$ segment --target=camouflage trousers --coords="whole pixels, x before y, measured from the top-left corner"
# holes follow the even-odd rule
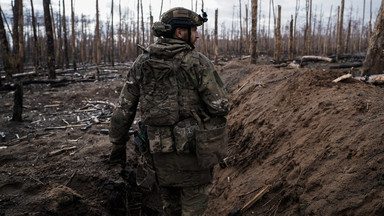
[[[204,213],[207,207],[208,203],[209,194],[211,189],[211,184],[202,185],[190,187],[160,187],[160,193],[163,204],[163,210],[164,216],[204,216]]]

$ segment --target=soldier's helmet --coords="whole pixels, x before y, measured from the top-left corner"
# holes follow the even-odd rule
[[[202,16],[188,9],[181,7],[177,7],[169,10],[162,14],[161,19],[160,17],[160,22],[155,22],[152,28],[153,34],[158,37],[165,36],[170,36],[170,35],[175,28],[180,27],[188,28],[194,26],[199,26],[201,25],[209,19],[207,19],[207,15],[203,10],[203,14]]]

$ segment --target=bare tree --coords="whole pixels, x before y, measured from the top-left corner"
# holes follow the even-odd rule
[[[23,32],[23,20],[24,22],[23,13],[23,9],[22,0],[15,0],[13,7],[13,32],[12,37],[13,35],[13,65],[16,70],[16,73],[22,73],[23,71],[24,46],[23,41],[24,41]]]
[[[47,57],[49,73],[49,77],[50,79],[54,79],[56,78],[55,67],[55,62],[54,43],[52,31],[52,25],[50,12],[49,8],[50,2],[50,0],[43,0],[44,12],[45,27],[46,31],[47,43]]]
[[[336,59],[338,62],[342,51],[342,42],[343,28],[343,24],[344,6],[344,0],[341,0],[341,4],[340,13],[338,29],[337,44],[336,57]]]
[[[206,55],[207,55],[206,43],[205,38],[205,26],[203,23],[202,28],[201,33],[202,31],[200,43],[202,51],[203,54]],[[204,0],[202,0],[202,10],[204,10]]]
[[[297,38],[297,34],[296,27],[298,14],[300,7],[300,0],[296,0],[295,13],[294,27],[293,34],[294,34],[293,39],[293,45],[294,49],[298,48],[298,46],[296,46]],[[296,53],[298,53],[297,50]]]
[[[153,18],[152,11],[152,7],[151,4],[149,9],[150,11],[150,28],[152,28],[153,24]],[[154,36],[151,30],[150,32],[150,44],[154,43]]]
[[[276,63],[280,63],[281,57],[281,23],[281,5],[278,5],[278,11],[277,24],[275,30],[275,54],[274,56]]]
[[[1,6],[0,7],[0,36],[2,51],[2,55],[3,65],[6,75],[6,81],[11,81],[12,79],[12,61],[11,56],[9,43],[7,39],[6,31],[4,25],[3,16],[3,12]]]
[[[324,44],[324,48],[323,52],[326,56],[327,55],[330,49],[331,43],[330,45],[331,31],[331,26],[330,28],[331,22],[332,12],[333,6],[331,6],[330,13],[327,26],[325,38]]]
[[[349,19],[347,29],[347,33],[344,46],[344,53],[347,53],[348,51],[350,41],[351,33],[352,18],[352,14],[353,8],[351,7]],[[359,45],[360,47],[360,44]]]
[[[96,0],[96,23],[95,36],[96,41],[95,45],[96,45],[95,49],[96,55],[95,54],[96,60],[96,64],[99,65],[100,65],[101,61],[101,39],[100,30],[99,15],[99,11],[98,0]]]
[[[68,35],[66,23],[65,6],[65,2],[64,0],[62,1],[63,13],[62,19],[63,31],[64,49],[64,61],[66,68],[69,68],[69,61],[68,46],[67,33]]]
[[[249,54],[250,46],[249,35],[248,20],[248,5],[246,3],[245,7],[246,15],[245,21],[246,23],[246,47],[245,51],[246,49],[246,53],[247,55]]]
[[[257,0],[253,0],[251,1],[252,13],[252,19],[251,42],[251,46],[250,50],[251,54],[251,64],[256,64],[257,58],[257,31],[256,33],[257,25],[257,12],[258,2]]]
[[[16,0],[18,3],[19,4],[18,9],[19,10],[18,14],[19,18],[18,17],[19,22],[18,26],[19,32],[19,40],[18,38],[19,45],[19,49],[17,57],[18,67],[18,73],[22,73],[24,70],[24,29],[24,25],[23,6],[23,0]]]
[[[72,48],[72,57],[73,67],[75,71],[77,70],[76,61],[77,57],[76,53],[76,47],[75,40],[76,42],[75,34],[76,36],[75,28],[75,24],[74,9],[73,0],[71,0],[71,14],[72,30],[71,28],[72,32],[71,38],[72,42],[71,44],[72,44],[71,50]]]
[[[122,36],[122,21],[121,4],[121,0],[119,0],[119,22],[118,39],[118,45],[119,61],[122,62],[123,62],[123,57],[122,57],[124,52],[123,49],[124,45],[123,47]]]
[[[146,44],[145,43],[145,35],[144,22],[143,7],[142,0],[140,0],[141,12],[141,23],[142,39],[142,45]]]
[[[215,27],[214,34],[215,38],[214,39],[214,61],[216,65],[218,62],[218,9],[216,9],[215,12]]]
[[[384,0],[382,0],[380,8],[375,22],[375,26],[369,41],[369,44],[366,57],[363,64],[363,75],[365,75],[378,74],[383,73],[384,63],[384,51],[383,53],[384,47],[383,48],[384,42]]]
[[[312,54],[312,34],[311,36],[312,28],[312,0],[309,0],[309,17],[307,33],[307,43],[308,41],[307,48],[307,54]]]
[[[111,3],[111,18],[112,16],[111,23],[111,45],[110,49],[111,55],[111,59],[112,67],[114,67],[114,50],[115,52],[114,47],[114,27],[113,20],[114,10],[113,12],[114,5],[114,1],[112,0]]]
[[[241,20],[242,22],[241,7],[241,0],[239,0],[239,9],[240,25],[240,35],[239,46],[239,50],[240,60],[242,56],[242,49],[243,37],[242,28],[242,24]]]
[[[289,52],[288,50],[289,55],[289,59],[291,59],[291,61],[294,57],[293,50],[293,39],[294,41],[293,32],[293,17],[291,14],[290,28],[289,43]]]
[[[38,41],[36,25],[36,18],[34,14],[34,11],[33,0],[30,0],[31,6],[32,25],[33,29],[33,36],[34,46],[33,53],[32,53],[35,70],[36,69],[38,68],[40,64],[39,59],[40,61],[40,50],[38,45]]]

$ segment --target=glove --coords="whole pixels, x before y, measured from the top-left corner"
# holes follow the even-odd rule
[[[112,149],[109,160],[111,164],[121,164],[124,168],[126,161],[126,145],[124,144],[112,144]]]

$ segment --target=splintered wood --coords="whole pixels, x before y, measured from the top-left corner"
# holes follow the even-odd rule
[[[336,79],[332,81],[332,82],[336,83],[346,79],[352,78],[352,74],[347,74],[345,75],[344,75],[340,77],[339,77]]]

